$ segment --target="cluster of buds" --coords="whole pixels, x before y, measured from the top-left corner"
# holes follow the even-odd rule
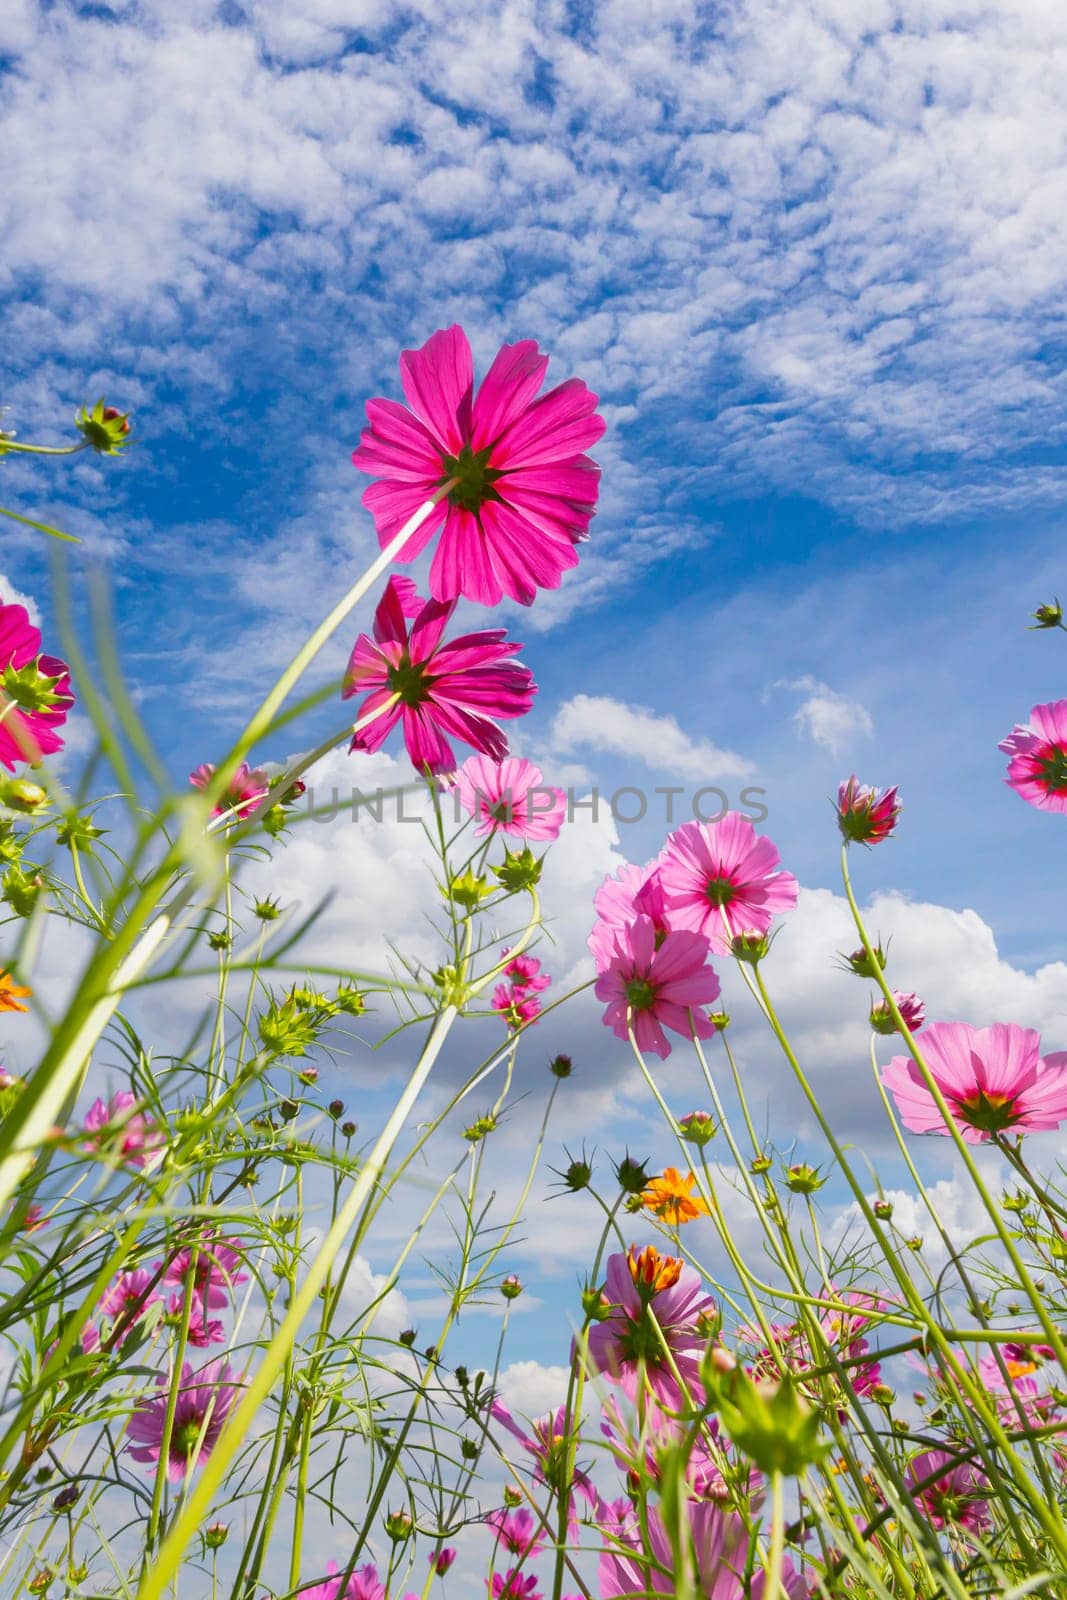
[[[303,1057],[328,1021],[340,1015],[359,1016],[366,1010],[365,996],[354,987],[343,985],[331,996],[308,987],[294,986],[282,1000],[273,1000],[269,1009],[259,1017],[258,1028],[261,1042],[266,1052],[279,1057]]]

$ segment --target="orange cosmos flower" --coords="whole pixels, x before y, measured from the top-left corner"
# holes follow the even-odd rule
[[[0,1012],[14,1011],[19,1012],[27,1012],[29,1008],[19,1002],[24,998],[30,996],[32,992],[30,988],[17,985],[8,971],[0,970]]]
[[[667,1167],[661,1177],[653,1179],[643,1193],[642,1201],[643,1207],[674,1227],[699,1217],[710,1214],[708,1205],[700,1196],[692,1194],[697,1182],[692,1170],[684,1177],[674,1167]]]

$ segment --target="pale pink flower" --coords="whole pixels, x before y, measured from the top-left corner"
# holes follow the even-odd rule
[[[794,908],[799,886],[794,875],[779,869],[779,851],[769,839],[757,836],[751,820],[733,811],[715,823],[688,822],[669,836],[661,858],[659,870],[669,926],[703,934],[714,953],[728,954],[735,935],[767,933],[774,915]]]
[[[459,804],[479,822],[474,831],[477,837],[499,832],[536,841],[557,839],[563,823],[566,807],[566,797],[562,790],[544,785],[541,769],[527,760],[509,757],[501,762],[482,755],[467,758],[456,774],[456,787]]]
[[[167,1462],[167,1475],[171,1482],[179,1482],[189,1469],[208,1457],[217,1442],[228,1415],[239,1397],[240,1385],[235,1382],[228,1362],[220,1357],[194,1372],[188,1363],[183,1364]],[[141,1462],[158,1462],[161,1455],[168,1401],[169,1379],[160,1375],[157,1395],[142,1401],[128,1421],[127,1432],[132,1442],[129,1451],[131,1458]]]
[[[591,1369],[615,1380],[632,1400],[644,1384],[654,1400],[671,1411],[684,1405],[675,1370],[693,1393],[700,1395],[699,1366],[716,1312],[715,1300],[705,1294],[700,1274],[677,1258],[660,1254],[652,1245],[638,1252],[635,1245],[627,1252],[609,1256],[602,1296],[612,1313],[589,1328],[587,1349]]]
[[[595,982],[595,997],[608,1003],[603,1020],[619,1038],[628,1039],[631,1028],[639,1049],[666,1058],[672,1050],[663,1029],[668,1028],[688,1038],[710,1038],[717,1030],[701,1007],[711,1004],[721,992],[718,977],[707,962],[708,943],[701,935],[686,931],[670,932],[658,943],[652,918],[640,914],[623,933],[616,935],[614,954]]]
[[[0,762],[13,772],[19,763],[38,764],[43,756],[62,750],[64,741],[55,730],[63,724],[74,703],[67,664],[55,657],[40,653],[41,633],[31,622],[24,606],[4,603],[0,597],[0,714]]]
[[[988,1527],[990,1521],[988,1507],[989,1481],[973,1463],[963,1461],[942,1449],[930,1449],[913,1456],[906,1469],[905,1480],[923,1514],[935,1528],[959,1527],[979,1532]]]
[[[138,1097],[129,1090],[119,1090],[106,1102],[99,1097],[92,1103],[85,1115],[82,1131],[93,1136],[87,1143],[87,1148],[98,1148],[117,1153],[132,1167],[143,1168],[158,1155],[165,1143],[164,1135],[146,1114],[135,1109],[139,1104]]]
[[[744,1519],[735,1512],[724,1510],[713,1501],[682,1501],[702,1600],[762,1600],[767,1584],[767,1575],[757,1560],[750,1578],[745,1577],[749,1565],[750,1535]],[[620,1517],[613,1512],[602,1527],[607,1541],[599,1562],[600,1590],[604,1600],[650,1595],[676,1595],[675,1560],[671,1541],[658,1510],[649,1506],[644,1533],[635,1513]],[[802,1600],[809,1590],[787,1555],[782,1563],[782,1586],[789,1600]]]
[[[231,815],[240,819],[251,813],[268,794],[270,785],[268,776],[262,769],[251,769],[247,762],[242,762],[231,778],[225,790],[213,808],[213,816]],[[217,767],[211,763],[201,763],[189,776],[190,785],[205,791],[213,777]]]
[[[1032,707],[1029,725],[1016,725],[1008,736],[999,743],[998,748],[1011,757],[1005,781],[1025,800],[1035,808],[1067,813],[1067,699]]]
[[[457,738],[499,761],[507,755],[507,740],[497,721],[521,716],[530,709],[536,689],[531,672],[512,659],[523,646],[507,641],[503,629],[482,630],[443,642],[444,630],[455,609],[455,602],[419,601],[409,580],[391,577],[375,613],[374,638],[360,634],[353,648],[341,697],[365,696],[358,709],[357,719],[380,713],[352,737],[351,750],[377,751],[397,724],[401,722],[409,756],[418,771],[445,774],[455,771],[456,759],[449,739]]]
[[[339,1570],[336,1561],[330,1561],[326,1566],[327,1578],[323,1581],[298,1590],[299,1600],[339,1600],[341,1585],[338,1574]]]
[[[886,789],[880,794],[872,787],[860,785],[855,775],[839,785],[837,808],[839,829],[846,841],[870,844],[882,842],[892,834],[901,811],[897,787]]]
[[[529,339],[500,349],[475,395],[470,344],[457,325],[434,333],[420,349],[401,353],[401,381],[410,410],[385,398],[367,403],[368,424],[353,457],[355,465],[378,479],[364,491],[363,502],[372,513],[383,548],[417,509],[451,478],[459,481],[401,550],[399,560],[413,560],[441,528],[430,572],[430,591],[437,600],[452,601],[461,595],[485,605],[496,605],[505,594],[525,605],[532,602],[539,588],[558,588],[565,570],[577,564],[576,544],[586,537],[597,499],[599,470],[585,452],[604,433],[604,421],[596,412],[597,396],[573,378],[537,398],[549,361]]]
[[[613,959],[617,934],[624,933],[638,915],[646,915],[652,919],[658,943],[669,929],[659,870],[660,857],[642,867],[626,863],[613,875],[606,878],[594,897],[594,905],[598,919],[587,942],[599,972],[603,972]]]
[[[345,1590],[345,1600],[386,1600],[385,1589],[378,1571],[374,1565],[368,1564],[353,1573]]]
[[[926,1028],[921,1045],[921,1053],[965,1141],[973,1144],[987,1140],[993,1132],[1023,1132],[1055,1129],[1067,1118],[1067,1051],[1040,1056],[1040,1035],[1034,1030],[1000,1022],[981,1030],[964,1023],[941,1023]],[[902,1122],[911,1132],[948,1134],[944,1119],[913,1058],[899,1055],[884,1070],[881,1079],[894,1096]]]

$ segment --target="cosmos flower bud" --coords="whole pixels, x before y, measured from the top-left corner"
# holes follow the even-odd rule
[[[700,1147],[706,1145],[716,1134],[717,1128],[711,1113],[706,1111],[694,1111],[679,1120],[679,1128],[685,1141]]]
[[[754,1175],[758,1176],[769,1171],[773,1163],[771,1157],[765,1155],[761,1155],[753,1159],[750,1165],[750,1172]]]
[[[893,1203],[887,1199],[882,1198],[874,1200],[872,1207],[873,1213],[878,1220],[889,1220],[893,1212]]]
[[[470,1144],[476,1144],[489,1134],[495,1131],[497,1124],[495,1116],[490,1113],[478,1118],[464,1130],[464,1137]]]
[[[385,1530],[389,1538],[395,1543],[403,1543],[410,1537],[413,1526],[411,1516],[406,1511],[388,1512],[385,1519]]]
[[[719,1031],[725,1031],[730,1025],[731,1019],[729,1014],[725,1012],[720,1011],[718,1012],[709,1012],[708,1019],[713,1026]]]
[[[770,942],[768,935],[761,933],[740,933],[732,938],[730,946],[731,952],[737,960],[756,966],[768,953]]]
[[[477,908],[481,901],[491,894],[492,890],[485,878],[469,870],[452,878],[444,893],[446,898],[461,906],[471,909]]]
[[[522,1505],[524,1497],[520,1488],[510,1485],[506,1485],[503,1492],[503,1499],[505,1506],[509,1509],[515,1509]]]
[[[404,1347],[411,1348],[414,1344],[417,1334],[416,1329],[407,1329],[400,1332],[398,1336],[399,1341]]]
[[[860,948],[844,958],[849,971],[861,977],[876,978],[878,971],[884,971],[887,963],[887,953],[878,945],[873,945],[872,949],[873,961],[864,948]]]
[[[9,905],[16,916],[28,917],[33,913],[45,884],[42,875],[32,868],[28,871],[18,866],[12,866],[4,876],[0,893],[0,898]]]
[[[205,1543],[208,1549],[215,1550],[219,1548],[225,1543],[228,1536],[228,1525],[223,1523],[215,1523],[208,1526],[204,1534]]]
[[[1062,624],[1063,612],[1059,600],[1054,598],[1053,602],[1040,604],[1032,614],[1034,621],[1031,625],[1031,631],[1036,630],[1056,628]]]
[[[550,1070],[554,1076],[561,1079],[568,1078],[572,1073],[573,1067],[572,1058],[565,1054],[558,1054],[550,1063]]]
[[[447,1573],[454,1562],[457,1554],[456,1548],[446,1547],[430,1553],[429,1562],[436,1575],[443,1576]],[[477,1446],[474,1451],[477,1455]],[[470,1441],[464,1441],[465,1445]]]
[[[736,1365],[725,1374],[719,1372],[709,1353],[701,1360],[701,1377],[721,1425],[740,1451],[763,1471],[795,1476],[821,1459],[827,1447],[819,1437],[820,1419],[818,1413],[807,1401],[789,1376],[778,1381],[754,1381],[742,1367]]]
[[[904,993],[894,990],[893,999],[904,1023],[910,1032],[914,1033],[922,1028],[925,1018],[925,1006],[918,996],[913,993]],[[872,1003],[869,1019],[872,1029],[880,1034],[887,1035],[900,1031],[887,1001]]]
[[[822,1187],[826,1180],[820,1173],[818,1169],[808,1164],[798,1163],[787,1168],[784,1175],[786,1185],[793,1193],[812,1194]]]
[[[543,858],[535,857],[528,845],[520,852],[511,852],[505,848],[505,858],[502,864],[492,869],[501,887],[511,893],[528,890],[536,886],[540,881],[543,865]]]
[[[48,803],[47,792],[39,785],[25,778],[4,779],[0,784],[0,805],[21,813],[28,814],[36,811]]]
[[[647,1162],[638,1162],[627,1153],[621,1161],[615,1165],[615,1174],[619,1187],[624,1193],[637,1196],[642,1195],[649,1182],[649,1175],[647,1169]]]
[[[574,1192],[578,1192],[589,1187],[593,1173],[591,1163],[584,1157],[573,1159],[561,1175],[566,1188]]]
[[[129,415],[122,413],[115,407],[106,405],[101,398],[91,409],[83,406],[75,417],[75,425],[89,446],[97,452],[103,454],[118,454],[130,443],[131,429]]]
[[[518,1298],[523,1293],[523,1285],[517,1275],[509,1274],[500,1283],[500,1292],[505,1299],[510,1301]]]
[[[605,1297],[599,1286],[589,1285],[582,1290],[581,1297],[581,1302],[583,1313],[587,1321],[601,1322],[606,1320],[612,1316],[612,1307]]]
[[[27,1592],[32,1595],[42,1595],[46,1594],[53,1581],[55,1575],[51,1569],[45,1567],[38,1570],[26,1583]]]

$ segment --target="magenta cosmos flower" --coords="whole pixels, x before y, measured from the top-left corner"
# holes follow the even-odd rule
[[[931,1449],[914,1456],[906,1468],[905,1481],[922,1511],[935,1528],[960,1527],[979,1532],[989,1526],[988,1499],[989,1481],[973,1464],[961,1461],[945,1450]]]
[[[74,702],[67,665],[58,658],[40,652],[41,633],[31,622],[24,606],[4,603],[0,597],[0,762],[12,771],[22,762],[37,764],[44,756],[62,749],[64,741],[55,730],[63,724]]]
[[[751,820],[733,811],[714,823],[688,822],[669,836],[660,862],[659,873],[669,925],[703,934],[716,954],[729,953],[734,935],[767,933],[774,914],[790,910],[796,905],[798,886],[795,876],[779,869],[779,851],[769,839],[757,836]]]
[[[342,690],[342,698],[365,694],[357,718],[379,713],[353,736],[351,750],[377,751],[395,726],[401,721],[408,754],[419,772],[452,773],[457,763],[449,738],[457,738],[499,761],[507,755],[507,740],[497,721],[521,716],[530,709],[536,689],[531,672],[512,659],[523,646],[507,641],[503,629],[484,630],[443,642],[443,633],[456,604],[421,600],[409,579],[391,577],[375,613],[374,638],[361,634],[355,643]]]
[[[141,1168],[160,1153],[165,1143],[164,1135],[139,1108],[139,1100],[130,1090],[119,1090],[107,1102],[99,1098],[92,1103],[86,1114],[83,1126],[84,1132],[92,1136],[86,1147],[119,1154],[130,1166]]]
[[[905,1025],[912,1034],[922,1029],[925,1019],[925,1005],[919,996],[912,992],[893,991],[893,999]],[[875,998],[872,1002],[869,1018],[873,1030],[882,1034],[891,1034],[898,1031],[897,1024],[887,1001]]]
[[[1067,1051],[1040,1056],[1040,1035],[1034,1030],[1000,1022],[982,1030],[965,1023],[933,1023],[923,1034],[922,1055],[949,1108],[964,1140],[972,1144],[987,1140],[993,1132],[1020,1132],[1056,1129],[1067,1117]],[[884,1084],[892,1093],[905,1128],[917,1133],[948,1133],[942,1115],[914,1060],[909,1056],[894,1057],[882,1074]]]
[[[100,1298],[98,1305],[99,1313],[113,1322],[123,1321],[125,1331],[120,1337],[120,1344],[132,1333],[135,1325],[145,1314],[151,1306],[159,1302],[161,1297],[154,1290],[153,1275],[144,1269],[135,1269],[127,1272],[120,1273]]]
[[[496,831],[536,841],[554,841],[560,833],[566,809],[566,797],[560,789],[544,785],[542,770],[527,760],[511,757],[499,762],[483,755],[476,755],[464,762],[456,776],[456,792],[459,803],[478,822],[474,835],[485,836]]]
[[[709,1337],[716,1308],[714,1300],[704,1292],[700,1275],[677,1258],[661,1255],[650,1245],[638,1252],[635,1245],[626,1254],[616,1253],[609,1258],[601,1297],[612,1308],[609,1316],[589,1329],[588,1352],[591,1369],[615,1380],[632,1400],[640,1391],[642,1364],[645,1386],[657,1403],[675,1411],[685,1402],[673,1371],[675,1367],[692,1393],[700,1393],[699,1363]],[[670,1363],[664,1349],[664,1341],[670,1353]]]
[[[228,1241],[207,1237],[196,1248],[196,1265],[193,1269],[193,1247],[180,1248],[167,1263],[160,1282],[167,1286],[178,1286],[184,1290],[190,1271],[194,1270],[194,1286],[197,1296],[206,1306],[216,1308],[228,1306],[233,1288],[247,1281],[248,1273],[241,1270],[240,1240],[232,1239]]]
[[[249,814],[269,792],[269,777],[263,770],[250,768],[247,762],[241,762],[213,809],[213,816],[230,815],[242,818]],[[202,763],[189,776],[190,785],[205,791],[213,777],[217,767],[211,763]]]
[[[757,1563],[748,1578],[750,1536],[743,1517],[711,1502],[684,1501],[691,1551],[699,1581],[699,1592],[705,1600],[761,1600],[766,1590],[766,1574]],[[603,1530],[608,1539],[600,1558],[598,1573],[603,1600],[660,1594],[677,1595],[673,1546],[658,1509],[649,1507],[643,1532],[635,1512],[611,1517]],[[782,1564],[782,1586],[789,1600],[800,1600],[809,1591],[787,1555]]]
[[[216,1444],[228,1415],[239,1397],[241,1385],[235,1382],[228,1362],[220,1357],[194,1372],[187,1363],[183,1364],[168,1455],[167,1476],[171,1482],[180,1481],[189,1469],[208,1457]],[[127,1432],[131,1440],[130,1455],[139,1462],[158,1462],[161,1455],[168,1401],[169,1379],[159,1376],[159,1394],[142,1402],[129,1419]]]
[[[604,1021],[619,1038],[627,1039],[631,1028],[639,1049],[666,1058],[672,1049],[663,1030],[667,1027],[687,1038],[710,1038],[717,1029],[700,1007],[710,1005],[720,994],[719,978],[707,963],[708,943],[702,936],[688,931],[668,932],[659,942],[652,918],[640,914],[616,939],[614,954],[594,984],[597,998],[607,1002]]]
[[[525,1558],[534,1556],[545,1548],[544,1525],[540,1520],[536,1519],[528,1508],[513,1510],[505,1507],[489,1513],[484,1519],[487,1526],[496,1533],[497,1543],[511,1554]]]
[[[456,484],[398,554],[401,561],[416,558],[439,528],[442,533],[430,568],[430,591],[436,600],[450,601],[463,596],[485,605],[496,605],[505,594],[525,605],[532,602],[539,588],[558,588],[564,572],[577,564],[576,544],[586,537],[597,499],[599,470],[584,452],[600,438],[606,425],[596,411],[598,397],[575,378],[536,398],[549,362],[532,340],[501,348],[475,395],[471,348],[462,328],[455,326],[434,333],[422,348],[401,353],[401,382],[410,410],[385,398],[367,402],[368,421],[352,461],[376,479],[362,495],[373,516],[381,545],[386,547],[416,510],[451,478]]]
[[[838,826],[845,841],[872,844],[882,842],[892,834],[901,811],[897,787],[886,789],[880,795],[874,788],[861,785],[854,775],[839,785],[837,806]]]
[[[1005,781],[1025,800],[1036,808],[1067,813],[1067,699],[1032,707],[1029,725],[1017,725],[997,747],[1011,757]]]
[[[617,936],[625,931],[639,914],[652,918],[658,942],[668,929],[658,858],[642,867],[626,863],[613,875],[606,878],[594,897],[594,905],[598,919],[588,941],[588,947],[594,957],[598,971],[603,972],[614,957]]]

